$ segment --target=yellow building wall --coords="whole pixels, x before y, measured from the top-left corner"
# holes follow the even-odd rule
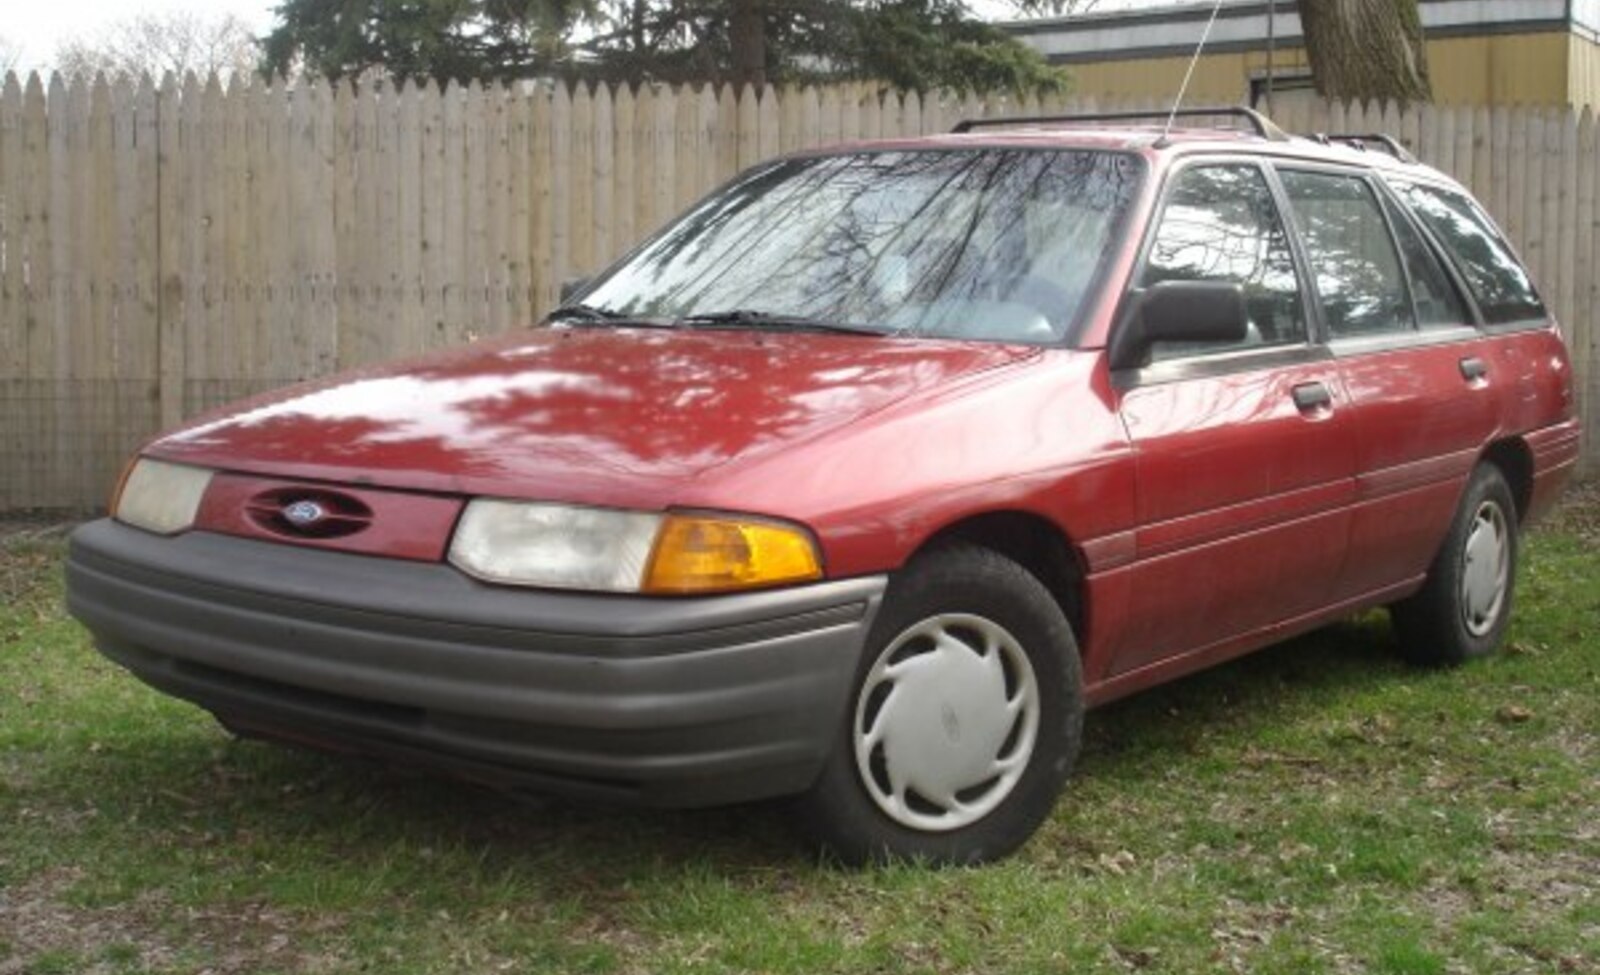
[[[1583,37],[1571,36],[1569,40],[1569,54],[1568,99],[1574,107],[1600,108],[1600,45]]]
[[[1578,104],[1600,103],[1600,46],[1561,31],[1535,34],[1442,38],[1428,41],[1429,66],[1436,102],[1443,104],[1564,104],[1580,90],[1586,94]],[[1185,56],[1070,63],[1074,92],[1080,95],[1115,95],[1170,100],[1177,91],[1190,60]],[[1199,59],[1186,103],[1240,103],[1248,98],[1251,78],[1265,76],[1266,56],[1264,51],[1209,53]],[[1273,55],[1276,76],[1310,72],[1303,47],[1281,48]],[[1578,44],[1584,45],[1588,77],[1579,89],[1575,69],[1570,87],[1568,75],[1569,56],[1576,70]]]
[[[1073,80],[1073,93],[1085,96],[1111,95],[1150,98],[1157,101],[1170,101],[1178,91],[1189,63],[1188,56],[1073,63],[1067,66]],[[1203,55],[1197,64],[1185,100],[1189,104],[1237,104],[1248,100],[1250,78],[1265,75],[1266,57],[1264,52],[1227,52]],[[1309,71],[1303,48],[1278,49],[1274,56],[1275,75]]]
[[[1486,105],[1535,104],[1542,105],[1565,105],[1568,95],[1568,45],[1571,35],[1562,31],[1537,34],[1476,36],[1433,40],[1428,42],[1429,69],[1436,102],[1443,104]]]

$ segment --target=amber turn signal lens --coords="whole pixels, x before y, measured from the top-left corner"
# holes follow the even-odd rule
[[[713,516],[669,515],[660,529],[645,577],[643,591],[655,593],[693,593],[727,591],[815,580],[822,576],[820,561],[810,536],[801,528],[774,522]]]

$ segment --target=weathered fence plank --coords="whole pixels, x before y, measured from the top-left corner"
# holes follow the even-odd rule
[[[1600,181],[1600,166],[1596,166],[1597,141],[1595,116],[1589,108],[1584,108],[1578,130],[1579,176],[1575,211],[1572,215],[1575,225],[1575,310],[1571,319],[1563,323],[1575,363],[1575,383],[1586,409],[1584,417],[1584,456],[1588,459],[1591,472],[1595,469],[1596,424],[1600,424],[1600,322],[1600,275],[1596,275],[1597,251],[1597,232],[1600,228],[1600,203],[1597,199],[1597,185]]]

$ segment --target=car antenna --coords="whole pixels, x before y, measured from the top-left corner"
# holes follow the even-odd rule
[[[1215,0],[1204,30],[1191,59],[1161,135],[1156,144],[1157,148],[1165,146],[1175,119],[1193,75],[1194,70],[1206,44],[1221,7],[1223,0]]]

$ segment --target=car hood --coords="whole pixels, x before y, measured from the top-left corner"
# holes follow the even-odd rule
[[[295,387],[218,411],[151,444],[147,454],[209,467],[305,479],[442,492],[655,507],[688,502],[673,490],[715,469],[745,462],[859,421],[902,400],[1038,354],[1038,349],[985,344],[821,334],[608,328],[542,329]]]

